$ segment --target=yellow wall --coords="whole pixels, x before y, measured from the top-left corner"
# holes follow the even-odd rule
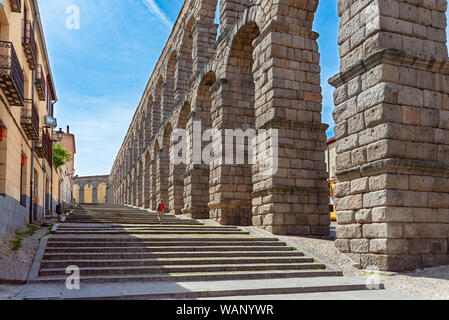
[[[107,185],[105,183],[101,183],[97,188],[97,194],[98,200],[97,198],[97,203],[106,203],[106,193]]]
[[[79,195],[80,191],[80,187],[79,186],[75,184],[73,187],[73,200],[75,203],[79,202],[80,197]]]
[[[84,203],[92,203],[93,197],[93,189],[92,185],[89,184],[84,187]]]

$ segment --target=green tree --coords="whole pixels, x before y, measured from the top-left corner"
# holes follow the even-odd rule
[[[58,168],[67,163],[71,161],[72,157],[72,156],[71,152],[64,148],[58,143],[54,145],[54,147],[53,154],[55,167]]]

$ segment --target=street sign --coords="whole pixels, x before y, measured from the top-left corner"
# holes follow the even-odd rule
[[[45,117],[45,124],[52,127],[56,127],[57,125],[57,119],[48,115],[46,116]]]

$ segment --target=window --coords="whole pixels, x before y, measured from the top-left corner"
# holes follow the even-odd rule
[[[6,193],[6,169],[7,149],[7,130],[2,124],[1,119],[0,122],[0,195],[5,195]]]
[[[20,170],[20,192],[21,196],[20,199],[20,203],[22,206],[26,206],[27,200],[26,202],[27,184],[27,161],[26,157],[22,152],[20,162],[21,169]]]

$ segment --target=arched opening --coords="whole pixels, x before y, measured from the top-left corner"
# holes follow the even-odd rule
[[[150,182],[151,176],[151,170],[150,172],[151,166],[151,157],[150,152],[147,152],[145,156],[145,162],[143,186],[143,191],[144,207],[146,208],[150,208],[151,192],[150,186],[151,184],[151,180]]]
[[[170,159],[169,155],[170,141],[172,131],[172,127],[169,123],[165,129],[163,138],[162,147],[159,151],[157,158],[158,180],[158,202],[162,201],[167,209],[169,205],[168,187],[169,177],[169,173]]]
[[[210,153],[206,154],[211,142],[212,122],[211,118],[212,100],[211,87],[216,81],[216,76],[212,71],[205,75],[200,84],[198,90],[194,103],[192,116],[188,120],[189,147],[188,156],[189,164],[185,180],[185,211],[194,218],[209,218],[209,189],[210,167]],[[197,147],[201,145],[201,150]]]
[[[107,184],[105,183],[100,183],[97,187],[97,198],[96,202],[100,204],[103,204],[107,202],[106,200]]]
[[[72,198],[74,203],[79,203],[80,201],[80,186],[76,184],[74,184],[72,192]]]
[[[163,115],[164,113],[162,101],[162,89],[164,84],[164,80],[162,76],[160,76],[156,85],[155,93],[154,98],[153,117],[152,120],[153,130],[153,134],[157,134],[158,131],[163,120]]]
[[[157,174],[158,173],[157,166],[157,161],[159,150],[159,144],[157,140],[154,146],[150,164],[150,195],[151,193],[150,200],[150,208],[154,210],[158,209],[157,208]]]
[[[170,179],[172,179],[169,191],[171,197],[175,198],[175,214],[179,214],[183,212],[185,208],[185,182],[184,175],[186,174],[187,154],[188,150],[187,131],[187,119],[191,111],[190,103],[186,103],[181,110],[177,125],[178,130],[174,132],[175,140],[171,145],[170,156]],[[182,144],[179,149],[178,146],[179,144]]]
[[[143,168],[142,163],[139,159],[137,166],[137,200],[136,204],[138,207],[142,207],[143,205],[143,182]]]
[[[188,92],[188,85],[192,74],[193,66],[193,28],[195,21],[194,17],[192,15],[186,24],[182,41],[179,55],[177,58],[177,62],[175,78],[176,98],[180,97]]]
[[[153,138],[152,125],[152,113],[153,101],[153,97],[150,95],[147,100],[146,110],[145,114],[146,114],[145,120],[144,131],[144,140],[145,140],[144,144],[144,148],[146,148],[151,142],[152,136]]]
[[[175,83],[174,79],[175,75],[176,60],[177,60],[175,50],[170,56],[169,61],[168,59],[165,75],[165,81],[163,85],[162,92],[162,99],[161,103],[162,105],[162,122],[170,117],[171,113],[173,109],[174,101]]]
[[[84,194],[84,199],[83,203],[87,203],[89,204],[93,202],[93,186],[90,184],[86,184],[88,185],[85,185],[83,190]]]
[[[229,225],[252,225],[252,193],[253,189],[252,172],[252,159],[250,159],[253,138],[255,133],[255,82],[254,75],[253,42],[260,34],[257,24],[253,22],[249,22],[238,31],[233,40],[226,66],[226,77],[230,80],[226,83],[221,84],[220,94],[232,99],[216,99],[225,102],[213,111],[214,126],[220,129],[222,149],[222,161],[214,162],[211,171],[211,183],[210,187],[211,197],[210,205],[212,218],[222,224]]]

